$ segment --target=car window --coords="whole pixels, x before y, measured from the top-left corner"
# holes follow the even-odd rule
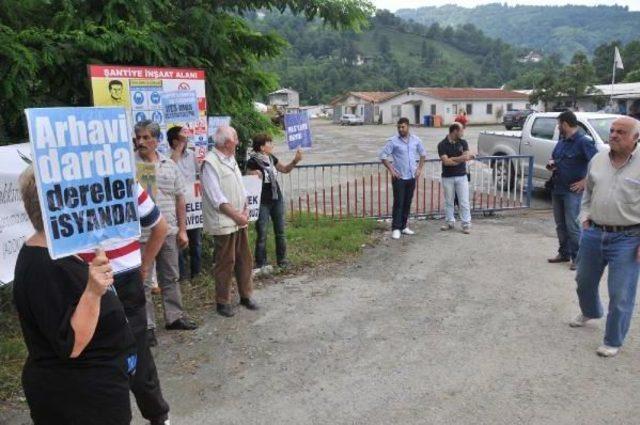
[[[604,143],[608,143],[609,138],[609,134],[611,125],[616,118],[612,117],[607,118],[603,118],[589,119],[588,121],[591,126],[597,133],[600,138]]]
[[[535,119],[532,126],[531,131],[531,136],[537,138],[551,140],[553,140],[554,135],[557,124],[556,118],[552,117],[540,117]]]

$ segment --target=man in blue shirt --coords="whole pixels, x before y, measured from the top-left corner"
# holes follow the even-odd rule
[[[399,239],[401,234],[410,235],[416,234],[407,227],[407,223],[416,183],[416,179],[420,177],[426,157],[426,151],[420,139],[409,133],[409,120],[403,117],[399,119],[397,124],[398,134],[388,139],[379,156],[382,162],[392,175],[393,197],[394,195],[392,218],[392,239]],[[392,159],[392,163],[387,159],[390,155]]]
[[[580,234],[580,227],[578,219],[582,197],[585,186],[587,172],[589,161],[597,152],[594,141],[580,130],[576,116],[572,111],[564,111],[558,117],[558,122],[560,138],[553,151],[552,158],[547,165],[547,169],[553,171],[552,180],[552,202],[557,234],[559,241],[559,250],[557,256],[548,260],[551,263],[570,262],[570,269],[575,271],[576,267],[575,259],[578,251]]]

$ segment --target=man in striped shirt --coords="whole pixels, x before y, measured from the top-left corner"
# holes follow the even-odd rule
[[[150,235],[146,245],[145,253],[141,254],[140,243],[137,239],[124,240],[105,246],[105,252],[113,268],[114,278],[114,285],[136,340],[137,361],[136,370],[131,383],[131,389],[134,394],[141,414],[154,425],[163,424],[168,421],[169,405],[164,399],[161,391],[155,363],[149,347],[147,329],[146,303],[143,280],[150,271],[154,260],[164,241],[168,230],[167,223],[149,195],[144,190],[141,185],[137,183],[136,190],[140,224],[143,229],[150,229]],[[90,263],[96,255],[92,251],[78,254],[85,262]]]

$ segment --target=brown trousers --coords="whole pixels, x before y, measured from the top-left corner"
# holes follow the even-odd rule
[[[253,290],[252,277],[253,260],[248,241],[248,228],[243,228],[234,233],[226,235],[214,235],[215,255],[215,264],[213,270],[213,275],[216,285],[216,302],[220,304],[231,304],[230,293],[232,279],[235,275],[239,293],[241,298],[250,298]]]

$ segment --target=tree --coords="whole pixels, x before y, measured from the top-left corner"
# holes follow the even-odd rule
[[[276,76],[261,70],[261,63],[281,54],[287,43],[275,32],[264,34],[251,29],[243,15],[258,9],[276,10],[282,12],[286,9],[309,20],[317,18],[333,29],[361,29],[375,9],[367,0],[210,0],[188,1],[144,0],[128,2],[120,0],[93,2],[82,0],[5,0],[0,3],[0,109],[3,113],[0,125],[0,137],[9,137],[14,141],[27,135],[22,110],[28,107],[62,105],[90,105],[90,96],[85,67],[89,63],[114,63],[126,65],[181,66],[205,68],[207,80],[207,101],[210,114],[232,114],[241,140],[246,143],[251,132],[265,128],[267,122],[250,107],[254,98],[276,87]]]
[[[640,68],[632,71],[628,73],[625,77],[624,82],[627,83],[640,82]]]
[[[568,96],[574,108],[576,108],[578,99],[586,94],[595,92],[593,85],[595,81],[595,71],[584,52],[577,52],[573,57],[570,64],[564,68],[558,81],[559,91]]]
[[[557,70],[552,67],[547,66],[539,75],[535,83],[534,89],[529,98],[531,104],[543,103],[545,111],[549,111],[549,103],[557,100],[559,96],[559,86]]]
[[[378,49],[380,53],[383,58],[389,58],[391,55],[391,45],[389,39],[385,34],[379,36],[378,45]]]

